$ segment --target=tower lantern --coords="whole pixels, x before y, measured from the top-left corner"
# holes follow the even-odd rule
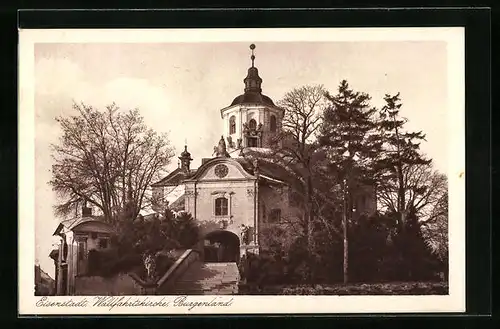
[[[183,152],[182,152],[180,157],[179,158],[180,162],[181,160],[181,169],[187,173],[189,173],[190,169],[190,164],[193,159],[191,158],[191,154],[189,153],[187,149],[187,145],[186,144]]]
[[[250,47],[252,55],[251,54],[251,59],[252,65],[248,70],[247,76],[244,80],[245,86],[245,93],[252,92],[257,93],[261,93],[262,91],[261,87],[262,81],[263,80],[259,77],[258,70],[254,65],[255,56],[254,53],[255,45],[251,43]]]

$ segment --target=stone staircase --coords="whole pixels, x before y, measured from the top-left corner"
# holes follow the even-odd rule
[[[238,293],[239,272],[236,263],[205,263],[197,260],[195,263],[191,264],[187,270],[182,275],[174,284],[172,288],[165,294],[172,295],[230,295]]]

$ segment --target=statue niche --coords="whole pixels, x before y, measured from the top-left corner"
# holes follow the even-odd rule
[[[261,141],[263,129],[263,126],[261,122],[257,125],[255,120],[251,119],[248,123],[243,123],[243,134],[245,138],[247,146],[250,147],[258,147],[261,145]]]

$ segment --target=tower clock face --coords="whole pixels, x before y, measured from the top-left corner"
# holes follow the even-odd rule
[[[216,176],[220,178],[224,178],[228,173],[228,168],[226,165],[222,164],[218,164],[218,166],[217,164],[214,170],[216,175]]]

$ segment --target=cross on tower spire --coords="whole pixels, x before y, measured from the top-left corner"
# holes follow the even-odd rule
[[[255,44],[251,44],[250,47],[252,53],[251,57],[252,65],[248,70],[248,72],[247,76],[244,80],[245,86],[245,93],[255,93],[260,94],[262,90],[261,87],[262,80],[259,76],[258,74],[258,70],[254,65],[255,56],[254,54]]]
[[[254,49],[256,48],[255,44],[251,44],[250,47],[252,55],[251,54],[252,67],[254,67],[254,59],[255,61]]]

